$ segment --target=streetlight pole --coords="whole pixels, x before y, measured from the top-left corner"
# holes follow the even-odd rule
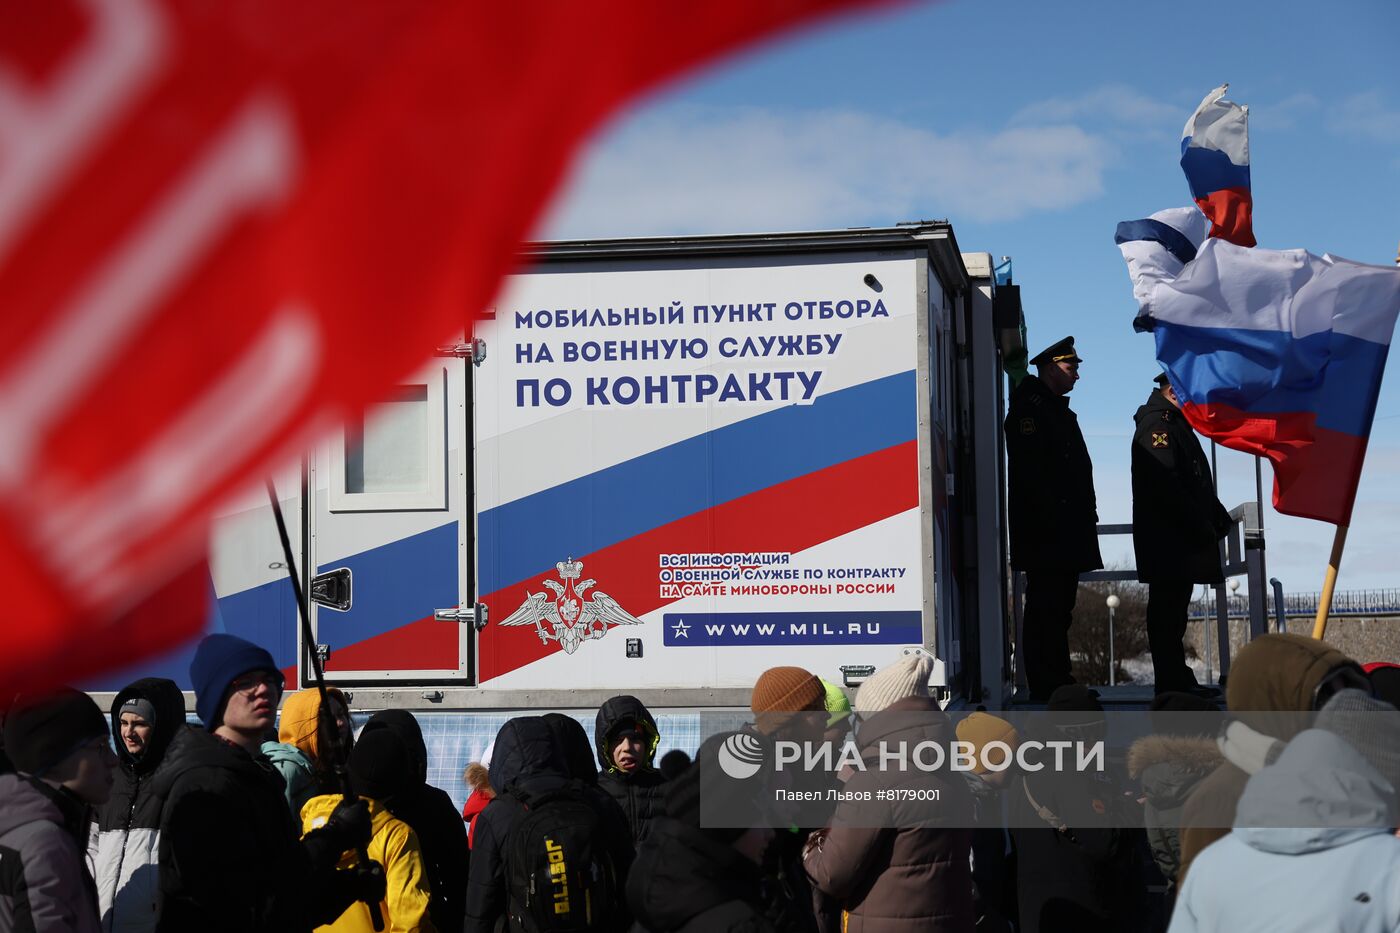
[[[1120,599],[1116,594],[1110,593],[1106,600],[1109,616],[1109,626],[1108,630],[1109,640],[1108,686],[1115,686],[1114,633],[1114,617],[1116,608],[1120,605]]]

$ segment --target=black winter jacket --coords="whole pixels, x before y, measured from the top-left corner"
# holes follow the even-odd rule
[[[111,721],[119,763],[110,800],[97,811],[97,822],[89,838],[88,854],[97,887],[102,927],[106,933],[142,933],[154,930],[160,909],[159,860],[159,837],[165,798],[152,792],[156,777],[169,748],[184,744],[193,728],[187,725],[183,694],[173,680],[150,678],[135,681],[116,695],[111,707]],[[149,700],[156,712],[148,747],[139,759],[131,757],[120,737],[120,709],[131,697]]]
[[[637,921],[635,929],[653,933],[770,933],[776,929],[765,916],[765,906],[760,893],[759,868],[731,847],[712,838],[698,828],[661,816],[639,849],[637,861],[627,883],[627,901]]]
[[[664,797],[667,781],[653,765],[659,742],[659,732],[653,717],[641,701],[631,696],[617,696],[606,701],[598,711],[595,724],[595,744],[601,772],[598,785],[615,799],[627,817],[634,841],[640,841],[646,837],[655,819],[665,815]],[[631,773],[616,768],[611,751],[621,727],[635,722],[646,737],[645,761]]]
[[[427,784],[427,751],[420,725],[412,714],[404,710],[387,710],[375,714],[366,724],[361,734],[380,728],[391,728],[402,739],[412,758],[417,781],[409,790],[383,802],[392,815],[407,824],[417,834],[431,891],[429,914],[438,931],[459,931],[463,926],[470,853],[465,826],[454,803],[445,791]]]
[[[1178,409],[1157,389],[1135,413],[1136,426],[1132,449],[1133,535],[1138,579],[1143,582],[1168,581],[1218,584],[1223,578],[1218,542],[1228,531],[1232,520],[1215,495],[1209,462],[1193,429]]]
[[[589,787],[590,799],[604,815],[605,824],[617,827],[616,835],[610,842],[619,874],[625,875],[631,864],[633,852],[625,817],[612,799],[598,789],[587,738],[576,722],[571,730],[560,714],[517,717],[504,724],[496,738],[488,778],[498,794],[476,818],[465,904],[464,933],[493,933],[506,915],[508,905],[506,851],[511,832],[526,812],[519,798],[549,793],[571,780],[583,780]]]
[[[91,817],[90,808],[71,793],[24,775],[0,775],[0,931],[11,933],[95,933],[99,928],[95,887],[84,862],[83,853]]]
[[[1008,486],[1011,562],[1015,569],[1078,573],[1103,567],[1096,530],[1098,518],[1090,457],[1075,415],[1067,398],[1055,395],[1034,375],[1024,377],[1012,392],[1005,427],[1009,466]]]
[[[191,729],[186,740],[167,749],[165,763],[152,783],[152,793],[165,799],[160,828],[159,852],[162,907],[158,931],[258,931],[302,933],[337,918],[353,900],[346,879],[334,872],[334,852],[328,864],[314,864],[287,807],[281,778],[267,761],[206,732]]]

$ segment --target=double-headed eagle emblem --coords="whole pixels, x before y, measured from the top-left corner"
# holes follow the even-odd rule
[[[555,565],[562,583],[547,579],[541,582],[555,594],[552,600],[545,592],[528,594],[522,606],[499,624],[503,626],[523,626],[533,624],[542,644],[557,640],[565,653],[571,654],[586,640],[603,638],[611,625],[639,625],[641,620],[628,613],[612,598],[605,593],[595,590],[591,599],[583,600],[582,595],[596,584],[594,579],[579,580],[583,564],[570,558]],[[545,628],[546,621],[552,629]]]

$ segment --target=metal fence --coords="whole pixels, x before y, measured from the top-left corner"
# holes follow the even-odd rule
[[[1386,616],[1400,616],[1400,589],[1386,589],[1341,591],[1334,593],[1330,615],[1335,617]],[[1286,594],[1283,601],[1285,616],[1290,617],[1315,617],[1321,598],[1320,592]],[[1190,618],[1196,621],[1216,614],[1216,596],[1212,590],[1207,600],[1195,599],[1191,605]],[[1236,594],[1228,597],[1228,614],[1231,619],[1249,617],[1249,599],[1247,595]],[[1276,615],[1278,609],[1274,599],[1270,597],[1268,609],[1271,616]]]

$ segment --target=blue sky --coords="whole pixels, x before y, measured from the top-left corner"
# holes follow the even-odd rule
[[[1290,2],[1178,3],[1149,8],[1123,3],[967,2],[963,0],[841,20],[759,49],[656,95],[615,121],[585,153],[540,234],[551,238],[840,228],[934,218],[951,220],[961,248],[1013,256],[1034,350],[1072,332],[1086,363],[1073,399],[1094,459],[1102,521],[1130,521],[1128,458],[1133,416],[1157,370],[1150,337],[1131,331],[1134,305],[1124,264],[1111,239],[1116,222],[1190,202],[1177,160],[1181,126],[1209,89],[1228,80],[1231,99],[1250,105],[1255,232],[1264,247],[1309,249],[1373,263],[1392,263],[1400,236],[1400,8],[1394,0],[1340,0],[1324,5]],[[1340,588],[1400,586],[1395,538],[1400,511],[1400,377],[1392,371],[1383,390],[1341,577]],[[1268,510],[1268,569],[1291,592],[1319,589],[1333,528]],[[1229,507],[1254,496],[1253,457],[1221,449],[1221,498]],[[1128,539],[1105,540],[1105,557],[1131,561]]]

